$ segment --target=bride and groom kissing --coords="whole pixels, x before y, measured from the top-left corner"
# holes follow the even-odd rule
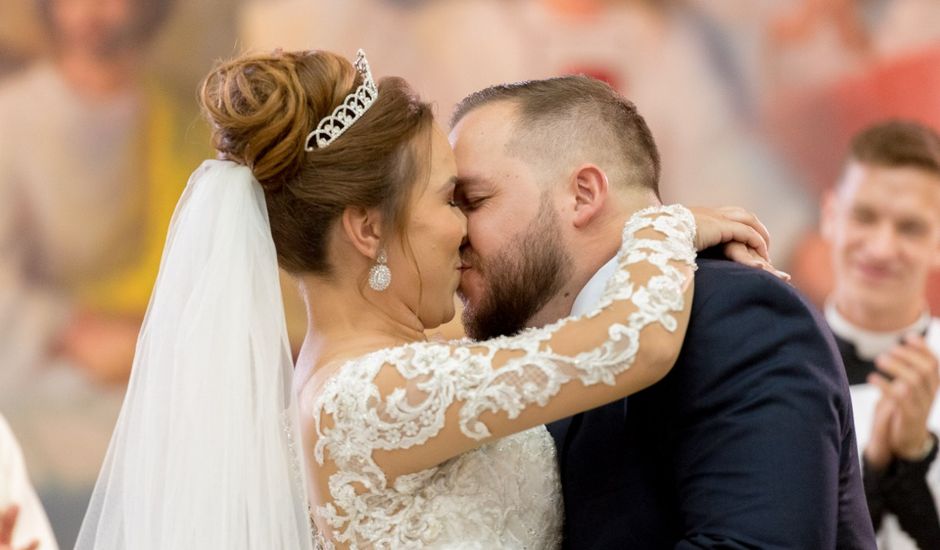
[[[815,314],[769,265],[765,230],[750,214],[734,208],[695,210],[658,204],[659,155],[647,126],[633,105],[598,80],[574,76],[492,87],[467,97],[458,107],[448,139],[402,79],[374,81],[363,55],[355,63],[323,51],[246,56],[224,64],[209,74],[200,97],[221,158],[196,170],[175,214],[122,413],[77,545],[83,548],[874,548],[874,538],[862,490],[847,384],[833,345]],[[287,351],[276,265],[296,275],[308,307],[309,330],[294,369]],[[457,287],[465,302],[464,321],[472,341],[428,342],[423,332],[452,318]]]

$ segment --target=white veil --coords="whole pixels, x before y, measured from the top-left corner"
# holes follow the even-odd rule
[[[159,274],[137,344],[133,370],[123,407],[76,545],[76,550],[243,550],[312,549],[300,449],[295,447],[296,418],[291,389],[291,366],[276,257],[262,190],[248,168],[231,162],[209,160],[194,172],[175,212],[168,235]]]

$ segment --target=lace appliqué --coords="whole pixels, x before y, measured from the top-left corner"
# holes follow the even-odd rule
[[[281,412],[281,424],[287,446],[292,479],[298,494],[305,494],[304,477],[301,467],[301,454],[296,444],[295,434],[297,430],[293,409],[288,409]],[[311,535],[315,550],[335,550],[334,545],[319,532],[308,509],[307,518]]]
[[[641,330],[654,323],[672,332],[678,325],[673,313],[683,310],[685,273],[670,262],[679,262],[694,267],[694,219],[683,206],[649,208],[634,215],[624,227],[616,274],[608,284],[597,310],[585,316],[592,319],[614,302],[629,300],[636,308],[623,323],[610,324],[605,341],[593,349],[571,356],[552,351],[552,336],[573,319],[569,318],[513,336],[459,346],[423,342],[375,352],[343,365],[313,397],[312,411],[318,436],[313,456],[323,466],[327,449],[338,470],[328,481],[332,501],[314,512],[329,524],[336,540],[355,548],[360,545],[388,548],[428,547],[447,529],[446,521],[425,504],[453,490],[460,462],[477,451],[464,454],[436,467],[398,477],[392,487],[373,458],[373,451],[407,449],[426,442],[444,429],[447,410],[457,402],[460,431],[467,437],[479,441],[492,435],[480,415],[501,412],[514,419],[528,406],[546,404],[566,384],[576,379],[586,386],[601,383],[614,385],[616,376],[630,367],[637,356]],[[383,368],[390,368],[408,383],[383,396],[375,382]],[[660,270],[642,286],[631,281],[629,266],[644,262]],[[636,232],[649,227],[666,236],[664,240],[636,238]],[[514,353],[500,365],[494,366],[494,355],[505,350]],[[321,427],[321,418],[328,415],[334,424],[329,430]]]

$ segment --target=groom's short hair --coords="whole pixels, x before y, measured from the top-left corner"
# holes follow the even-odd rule
[[[451,121],[451,128],[471,111],[488,104],[505,101],[516,105],[514,136],[509,145],[512,152],[537,166],[553,165],[576,154],[580,155],[576,161],[596,162],[605,170],[612,185],[651,190],[659,196],[660,156],[650,129],[633,104],[604,82],[582,75],[576,75],[491,86],[466,97],[457,106]]]

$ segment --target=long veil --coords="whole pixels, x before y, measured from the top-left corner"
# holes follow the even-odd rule
[[[135,360],[125,400],[76,545],[76,550],[216,550],[312,549],[300,449],[295,444],[297,429],[290,382],[292,367],[281,296],[276,258],[262,189],[248,168],[231,162],[209,160],[194,172],[178,205],[170,227],[159,274],[137,344]]]

